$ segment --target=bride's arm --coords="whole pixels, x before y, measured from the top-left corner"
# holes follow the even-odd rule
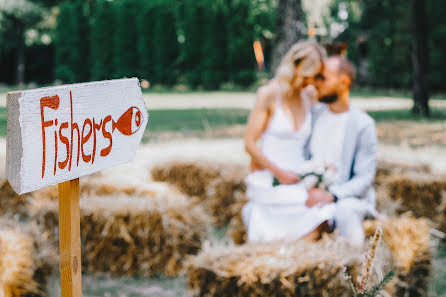
[[[250,115],[245,136],[245,149],[252,159],[252,163],[261,168],[268,169],[278,178],[281,183],[286,184],[290,184],[298,182],[299,180],[295,173],[285,171],[279,168],[269,160],[265,156],[257,145],[257,142],[266,129],[269,120],[271,105],[274,99],[274,92],[270,91],[271,86],[264,86],[259,89],[257,93],[257,101]]]

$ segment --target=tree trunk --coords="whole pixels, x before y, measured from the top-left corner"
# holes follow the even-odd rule
[[[301,31],[304,26],[304,14],[302,9],[301,0],[279,0],[279,2],[276,19],[276,37],[274,42],[274,46],[271,71],[275,71],[284,55],[294,43],[301,39],[302,35]]]
[[[24,24],[19,21],[17,23],[16,21],[17,35],[17,42],[16,63],[16,78],[15,82],[18,86],[23,87],[24,83],[25,71],[25,50],[24,35],[25,27],[24,29]]]
[[[427,27],[425,7],[425,0],[412,0],[412,21],[413,25],[412,52],[413,74],[413,97],[414,103],[412,111],[415,114],[429,117],[430,113],[428,101],[429,99],[429,94],[427,78],[428,74],[429,53],[428,46],[427,35],[428,31]]]

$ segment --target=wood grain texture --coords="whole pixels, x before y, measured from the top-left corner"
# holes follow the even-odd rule
[[[3,289],[4,289],[3,297],[12,297],[11,287],[9,285],[5,285]]]
[[[79,193],[79,178],[73,180],[64,182],[58,185],[59,193],[59,233],[60,255],[61,296],[66,297],[78,297],[82,296],[81,266],[81,253],[80,230],[80,216]]]
[[[7,93],[7,177],[15,191],[20,194],[30,192],[51,185],[74,179],[109,167],[128,162],[133,159],[147,124],[148,116],[138,79],[134,78],[68,85]]]

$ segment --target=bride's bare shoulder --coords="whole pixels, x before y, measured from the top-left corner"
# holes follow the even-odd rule
[[[276,101],[275,100],[275,99],[277,95],[277,84],[275,81],[271,81],[266,84],[258,88],[257,93],[257,103],[265,106],[269,106]]]

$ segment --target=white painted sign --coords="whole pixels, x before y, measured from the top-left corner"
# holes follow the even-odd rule
[[[7,98],[7,176],[10,183],[17,193],[22,194],[89,174],[115,165],[131,161],[134,157],[148,121],[148,115],[137,78],[67,85],[8,93]]]

